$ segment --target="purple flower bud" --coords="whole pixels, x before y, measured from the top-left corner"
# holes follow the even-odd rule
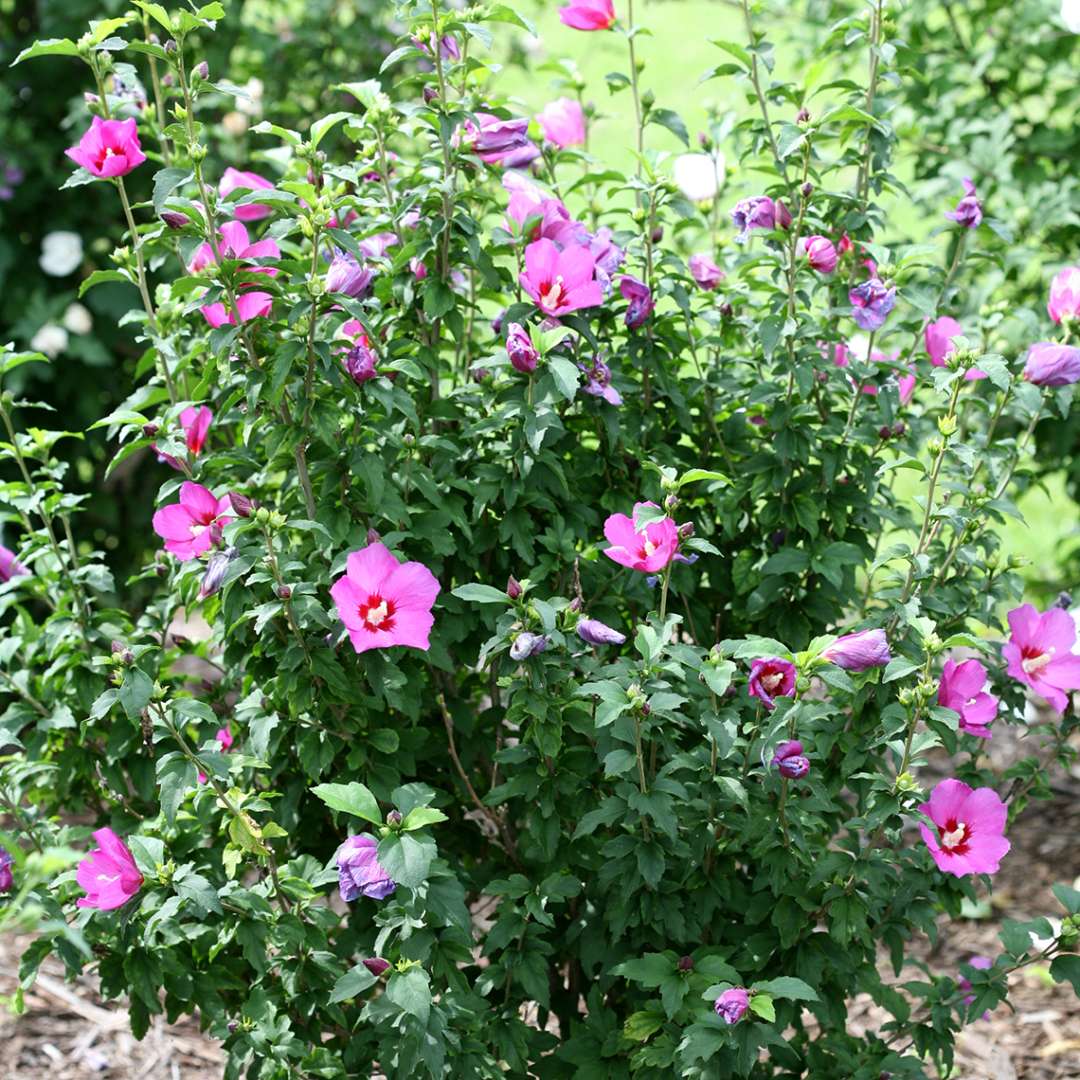
[[[342,294],[354,298],[362,296],[368,289],[374,275],[371,269],[361,265],[356,258],[346,252],[336,250],[326,274],[326,287],[329,292]]]
[[[343,901],[350,902],[361,896],[379,900],[384,899],[395,891],[396,884],[378,861],[376,855],[378,843],[375,837],[369,834],[350,836],[338,850],[336,858],[339,871],[339,887]]]
[[[582,618],[577,625],[576,631],[579,637],[587,643],[596,646],[612,644],[621,645],[626,641],[626,636],[596,619]]]
[[[520,661],[541,653],[548,647],[549,639],[544,635],[539,635],[526,631],[519,633],[511,645],[509,652],[512,659]]]
[[[749,1008],[750,995],[746,989],[740,987],[727,989],[718,997],[714,1005],[715,1011],[727,1024],[732,1025],[736,1023],[742,1018]]]
[[[732,317],[734,310],[732,304],[728,302],[724,302],[720,306],[719,310],[722,317],[726,319]]]
[[[227,1025],[227,1029],[230,1034],[234,1034],[239,1028],[239,1023],[235,1020],[230,1020]]]
[[[426,104],[430,104],[438,99],[438,90],[434,85],[428,84],[423,87],[422,94],[423,100]]]
[[[907,431],[905,421],[899,420],[893,424],[892,431],[892,435],[895,437],[900,437]]]
[[[838,256],[836,249],[832,242],[824,236],[814,235],[803,240],[801,246],[810,266],[819,273],[830,274],[834,272],[837,266]]]
[[[510,323],[508,330],[506,346],[512,366],[518,371],[524,374],[530,374],[535,371],[539,357],[538,353],[534,347],[528,334],[520,323]]]
[[[884,666],[892,659],[884,630],[879,628],[857,632],[839,637],[833,644],[821,652],[821,657],[848,671],[861,672],[873,667]]]
[[[166,211],[161,214],[161,218],[168,228],[176,230],[182,228],[188,224],[189,220],[187,216],[181,213],[169,211]]]
[[[392,965],[386,959],[379,957],[373,957],[371,958],[366,958],[361,961],[364,967],[373,975],[377,978],[386,972]]]
[[[374,528],[368,528],[366,536],[368,544],[380,543],[381,539],[380,533]]]
[[[795,688],[796,676],[796,668],[793,663],[778,657],[770,657],[752,660],[748,685],[749,695],[762,701],[767,710],[772,710],[775,706],[775,698],[781,696],[790,696]]]
[[[1080,348],[1048,342],[1040,342],[1030,347],[1023,373],[1025,379],[1037,386],[1058,387],[1072,384],[1080,380]]]
[[[945,214],[946,218],[950,219],[967,228],[976,228],[981,223],[983,215],[981,204],[976,194],[976,189],[971,179],[964,177],[963,182],[964,195],[957,204],[955,210]]]
[[[84,100],[87,105],[92,106],[100,103],[100,97],[96,94],[88,91],[84,93]]]
[[[726,275],[708,254],[700,253],[691,256],[688,262],[690,272],[696,283],[702,288],[708,290],[713,290],[725,279]]]
[[[1065,610],[1069,610],[1073,604],[1073,598],[1070,592],[1065,591],[1061,591],[1058,596],[1053,606]]]
[[[663,238],[664,233],[662,226],[657,225],[652,230],[650,236],[651,242],[654,244],[659,244]]]
[[[805,123],[809,122],[811,115],[808,109],[804,105],[799,111],[796,118],[797,123]]]
[[[755,229],[773,229],[776,225],[776,206],[769,196],[753,196],[739,201],[731,212],[733,222],[739,231],[735,241],[743,244],[749,237],[750,232]]]
[[[237,515],[242,518],[249,518],[257,505],[252,499],[238,492],[230,491],[228,496],[230,504]]]
[[[620,281],[620,293],[628,302],[628,306],[625,316],[625,325],[632,330],[640,328],[647,320],[655,308],[651,291],[645,283],[630,275],[623,275]]]
[[[207,61],[204,60],[197,64],[193,70],[193,74],[199,78],[205,80],[209,78],[209,69]]]
[[[859,327],[864,330],[875,331],[883,326],[895,303],[896,291],[895,287],[888,287],[876,276],[849,290],[849,301],[853,305],[852,316]]]
[[[568,610],[574,613],[578,613],[582,611],[583,607],[582,601],[580,597],[574,597],[568,606]]]
[[[156,437],[160,429],[158,424],[151,422],[144,425],[143,426],[142,430],[145,437],[152,439]]]
[[[496,336],[501,334],[504,319],[506,312],[504,308],[491,320],[490,325],[493,332]]]
[[[522,594],[522,587],[515,577],[512,575],[508,577],[506,588],[507,597],[511,600],[518,600]]]
[[[161,78],[161,83],[163,87],[169,88],[173,86],[175,81],[173,74],[170,72],[166,72]]]
[[[683,955],[678,962],[678,971],[687,972],[694,970],[694,962],[692,957],[688,955]]]
[[[282,584],[276,587],[276,593],[279,598],[285,600],[290,599],[292,595],[291,587],[286,584]]]
[[[776,200],[775,205],[776,227],[786,229],[790,228],[793,220],[791,213],[782,200]]]
[[[377,356],[369,344],[366,335],[361,334],[354,345],[343,355],[342,360],[347,371],[357,385],[361,385],[365,382],[376,377],[378,373],[376,368]]]
[[[12,855],[4,848],[0,846],[0,892],[7,892],[12,888],[14,880],[12,869],[14,860]]]
[[[810,766],[809,760],[802,753],[803,747],[800,741],[796,740],[784,741],[778,746],[771,764],[785,777],[791,779],[800,779],[808,773]]]
[[[176,41],[170,38],[164,45],[164,49],[166,53],[171,54],[175,53],[178,47]]]
[[[239,554],[239,550],[235,547],[229,547],[221,551],[215,551],[210,557],[199,590],[199,598],[204,599],[216,593],[221,587],[230,565]]]
[[[680,541],[686,541],[693,537],[695,530],[694,522],[689,521],[679,524],[678,529],[678,536]]]
[[[386,816],[386,823],[393,826],[400,825],[403,819],[402,813],[395,809],[391,809]]]

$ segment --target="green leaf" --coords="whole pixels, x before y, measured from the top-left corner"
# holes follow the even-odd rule
[[[171,19],[165,8],[160,5],[149,0],[133,0],[134,5],[144,12],[151,18],[168,31],[171,37],[173,30]]]
[[[773,999],[770,995],[761,993],[755,993],[750,1000],[750,1010],[766,1021],[771,1022],[775,1020],[775,1009]]]
[[[142,711],[149,704],[153,691],[153,682],[147,674],[137,667],[133,666],[125,670],[123,680],[119,692],[119,700],[128,718],[135,721],[140,721]]]
[[[329,1003],[334,1004],[344,1000],[355,998],[376,983],[377,979],[363,964],[359,964],[337,980],[329,998]]]
[[[212,884],[203,876],[194,872],[178,874],[173,878],[173,885],[177,895],[193,903],[200,912],[204,914],[214,913],[221,914],[222,910],[217,893]]]
[[[90,289],[99,284],[109,282],[123,282],[129,284],[133,284],[126,274],[118,270],[96,270],[80,283],[78,294],[80,298]]]
[[[1054,884],[1052,888],[1053,893],[1058,900],[1070,915],[1074,915],[1080,912],[1080,892],[1073,888],[1062,884]]]
[[[451,591],[451,595],[470,603],[488,604],[493,603],[508,604],[510,600],[505,591],[491,586],[478,583],[470,583],[457,587]]]
[[[357,114],[347,111],[339,111],[323,117],[312,123],[309,133],[309,137],[312,148],[316,148],[328,132],[336,125],[347,119],[354,118]]]
[[[436,855],[436,845],[430,837],[425,835],[415,836],[409,833],[404,833],[397,835],[391,835],[380,842],[377,852],[377,859],[396,883],[414,889],[423,884],[427,877],[430,865]]]
[[[25,60],[45,56],[81,56],[78,47],[72,40],[66,39],[44,39],[37,42],[20,52],[10,66],[14,66]]]
[[[170,826],[174,823],[180,807],[195,784],[197,779],[196,769],[184,755],[178,752],[172,752],[158,759],[156,766],[156,774],[160,789],[159,798],[162,813]]]
[[[686,471],[678,480],[678,485],[680,488],[691,483],[705,480],[727,482],[727,478],[724,474],[711,470],[697,468]]]
[[[659,1012],[647,1011],[639,1011],[630,1015],[625,1022],[623,1028],[623,1036],[629,1040],[643,1042],[662,1027],[665,1021],[665,1015]]]
[[[417,1018],[422,1026],[426,1027],[430,1011],[431,1001],[431,993],[428,974],[421,967],[413,967],[404,972],[395,972],[391,975],[387,985],[386,994],[387,998],[405,1012]]]
[[[193,177],[191,170],[180,168],[165,168],[154,174],[152,200],[155,212],[159,216],[163,211],[165,201],[175,189]]]
[[[650,112],[648,122],[657,124],[664,127],[670,131],[681,141],[684,146],[689,146],[689,134],[685,123],[679,115],[671,109],[657,108]]]
[[[675,973],[676,969],[675,961],[668,955],[661,953],[648,953],[640,958],[623,961],[612,969],[612,974],[619,975],[629,980],[651,988],[659,987],[665,978]]]
[[[567,401],[571,400],[575,397],[579,383],[579,371],[573,363],[560,357],[549,356],[546,363],[559,392]]]
[[[328,783],[316,786],[311,792],[333,810],[344,812],[376,824],[381,824],[383,820],[377,801],[369,789],[358,781],[345,784]]]
[[[402,831],[410,831],[448,820],[447,816],[440,810],[430,807],[415,807],[406,816],[402,822],[400,827]]]
[[[754,984],[752,989],[754,993],[764,992],[775,998],[803,1001],[819,1001],[818,997],[815,991],[804,981],[794,977],[784,976]]]

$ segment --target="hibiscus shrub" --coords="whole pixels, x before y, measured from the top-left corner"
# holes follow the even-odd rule
[[[1009,974],[1033,962],[1079,986],[1080,893],[1059,885],[1053,917],[1005,924],[1000,954],[943,972],[908,953],[986,893],[1009,848],[1009,818],[1048,789],[1048,761],[1071,762],[1069,694],[1080,682],[1068,612],[1025,604],[1016,562],[1001,555],[1000,528],[1029,482],[1030,438],[1041,416],[1067,413],[1080,358],[1038,306],[1006,325],[971,290],[1002,258],[993,206],[957,165],[954,193],[896,181],[894,116],[911,55],[879,1],[834,23],[818,51],[837,71],[782,82],[753,4],[745,5],[746,40],[720,43],[709,89],[750,106],[676,158],[649,147],[656,124],[689,138],[648,82],[647,42],[628,5],[572,0],[559,13],[569,27],[625,40],[627,69],[608,78],[638,151],[627,176],[586,149],[596,110],[574,84],[534,122],[491,91],[494,43],[531,30],[508,5],[400,5],[403,35],[376,79],[334,86],[342,106],[293,129],[269,118],[255,128],[275,169],[225,171],[199,101],[225,91],[200,59],[225,11],[134,1],[140,13],[94,23],[83,39],[39,42],[19,57],[80,56],[93,97],[69,182],[113,188],[128,242],[83,283],[130,282],[142,302],[123,322],[142,350],[137,387],[100,425],[121,461],[157,476],[156,557],[117,581],[78,527],[83,500],[66,493],[56,445],[72,433],[19,426],[32,402],[1,394],[7,537],[0,592],[4,839],[0,884],[40,927],[20,971],[24,988],[52,951],[75,973],[91,965],[106,997],[127,996],[136,1035],[156,1016],[194,1014],[228,1052],[227,1077],[597,1076],[924,1077],[950,1066],[956,1032],[1007,998]],[[149,111],[112,92],[120,54],[167,74]],[[1020,725],[1043,753],[998,776],[980,748],[1007,725]],[[860,1036],[846,1031],[847,1002],[861,993],[880,1007],[881,1024]],[[756,187],[725,191],[724,154],[736,154]],[[868,85],[848,78],[853,49],[868,54]],[[5,348],[2,373],[44,358]],[[149,180],[150,200],[132,202],[129,174]],[[907,235],[889,222],[923,218],[925,234]]]

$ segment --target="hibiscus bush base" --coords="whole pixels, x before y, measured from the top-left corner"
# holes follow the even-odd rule
[[[494,43],[531,30],[508,6],[399,5],[406,31],[376,80],[338,85],[342,105],[297,131],[268,119],[253,130],[275,149],[276,175],[220,167],[199,100],[222,91],[198,57],[226,14],[218,3],[194,11],[135,0],[141,16],[104,20],[77,41],[44,41],[19,57],[80,56],[94,92],[70,182],[112,186],[129,241],[85,282],[128,281],[142,301],[124,322],[143,351],[137,387],[100,425],[121,461],[158,471],[157,557],[116,577],[88,541],[55,448],[69,433],[23,425],[34,404],[1,392],[8,548],[0,587],[4,840],[5,915],[40,924],[20,972],[25,987],[51,951],[74,973],[93,967],[106,997],[127,997],[136,1036],[158,1015],[193,1015],[227,1050],[226,1077],[586,1076],[923,1077],[949,1070],[958,1031],[1007,999],[1009,974],[1034,963],[1079,986],[1080,893],[1059,885],[1054,916],[1004,925],[1001,954],[942,972],[908,961],[908,946],[985,895],[1009,847],[1009,817],[1046,790],[1046,772],[1026,762],[999,777],[979,748],[1007,724],[1024,725],[1028,691],[1062,716],[1028,725],[1044,756],[1071,764],[1069,695],[1080,683],[1071,616],[1022,603],[1019,561],[1001,556],[1001,526],[1028,485],[1031,435],[1041,415],[1068,412],[1080,354],[1038,313],[1012,327],[969,303],[969,281],[1002,258],[993,209],[959,170],[951,199],[894,180],[895,111],[909,55],[880,0],[834,24],[821,48],[839,71],[853,48],[866,51],[870,83],[781,81],[754,4],[745,5],[746,40],[720,43],[710,88],[751,108],[703,133],[701,151],[674,157],[649,145],[658,125],[688,141],[679,116],[656,103],[641,26],[607,0],[572,0],[559,13],[569,27],[626,41],[626,74],[609,77],[639,150],[627,176],[586,149],[597,111],[568,67],[562,96],[533,122],[486,89]],[[153,108],[138,112],[109,92],[120,53],[163,72]],[[847,1002],[865,993],[893,1019],[861,1037],[846,1031]],[[908,199],[936,223],[924,237],[899,235],[889,223]],[[736,153],[763,188],[724,192],[723,155]],[[152,173],[152,199],[132,203],[125,177]],[[5,348],[2,375],[44,357]]]

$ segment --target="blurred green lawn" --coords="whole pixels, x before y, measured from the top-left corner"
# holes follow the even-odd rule
[[[646,63],[640,79],[642,91],[652,90],[660,107],[670,108],[682,115],[693,142],[706,124],[708,111],[732,111],[741,117],[755,106],[747,101],[743,85],[729,77],[700,82],[701,76],[726,58],[710,41],[719,38],[745,43],[746,33],[741,10],[720,0],[636,0],[636,23],[649,31],[636,39],[637,56]],[[519,8],[536,26],[541,40],[530,43],[527,69],[509,65],[497,76],[498,90],[518,98],[524,112],[535,113],[548,101],[567,91],[559,88],[560,74],[552,62],[571,59],[586,82],[585,100],[593,102],[602,115],[590,132],[590,149],[599,158],[623,169],[632,164],[633,104],[628,90],[610,94],[604,79],[609,72],[628,72],[627,39],[616,33],[583,33],[563,26],[557,16],[558,3],[533,0]],[[1024,572],[1033,592],[1052,597],[1061,579],[1062,542],[1080,532],[1080,508],[1066,495],[1061,475],[1054,475],[1019,501],[1026,523],[1010,521],[1004,529],[1003,546],[1005,555],[1021,555],[1032,561]],[[790,42],[791,21],[773,17],[768,20],[767,31],[776,48],[776,72],[779,79],[790,78],[798,49]],[[915,241],[934,224],[905,201],[891,218],[897,233],[909,231]],[[648,129],[648,147],[678,153],[682,144],[667,130],[655,124]],[[729,203],[740,197],[743,184],[729,161]],[[901,159],[897,172],[907,174]],[[624,11],[625,0],[616,7]],[[791,19],[797,18],[793,4]]]

